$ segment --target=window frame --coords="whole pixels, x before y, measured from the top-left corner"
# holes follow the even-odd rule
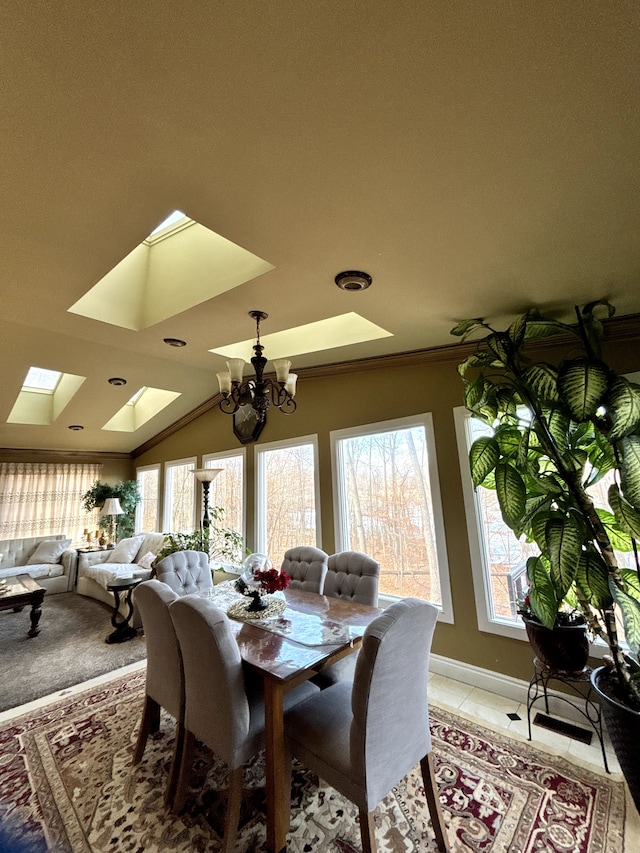
[[[136,483],[138,483],[138,474],[150,471],[156,471],[158,478],[158,495],[155,520],[153,530],[157,531],[159,527],[160,505],[160,500],[162,493],[162,489],[163,485],[161,481],[162,477],[161,466],[160,463],[142,466],[136,468]],[[142,508],[144,501],[141,493],[141,499],[136,506],[135,513],[134,529],[136,533],[143,532],[152,532],[150,531],[142,531],[140,527],[143,513]]]
[[[192,456],[180,459],[165,461],[164,466],[163,503],[163,530],[168,533],[174,533],[179,531],[172,531],[170,522],[171,514],[169,510],[171,503],[169,500],[169,490],[170,478],[168,473],[170,469],[185,465],[193,464],[193,469],[197,468],[197,456]],[[195,531],[197,526],[197,498],[196,485],[198,481],[193,476],[193,508],[192,531]]]
[[[342,519],[346,519],[346,497],[343,484],[339,475],[339,442],[348,438],[392,432],[418,427],[424,428],[427,451],[427,461],[430,493],[433,515],[435,538],[435,548],[440,579],[441,603],[432,602],[439,610],[438,621],[454,625],[454,619],[447,548],[438,469],[437,452],[432,414],[428,412],[405,417],[330,431],[331,466],[332,472],[334,528],[337,553],[347,549],[347,529]],[[385,606],[401,598],[380,592],[379,599],[381,606]]]
[[[257,553],[266,553],[266,513],[263,509],[265,504],[266,497],[264,475],[264,459],[267,452],[288,447],[296,447],[309,444],[313,447],[314,470],[315,525],[316,529],[315,547],[322,549],[322,534],[319,471],[318,434],[313,434],[256,445],[254,449],[254,493],[255,547]]]

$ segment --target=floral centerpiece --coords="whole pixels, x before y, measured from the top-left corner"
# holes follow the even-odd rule
[[[235,587],[237,591],[244,595],[253,598],[247,608],[250,612],[266,609],[268,605],[264,600],[264,596],[288,588],[291,579],[287,573],[274,568],[270,560],[266,555],[258,554],[252,554],[243,562],[243,572],[236,582]]]

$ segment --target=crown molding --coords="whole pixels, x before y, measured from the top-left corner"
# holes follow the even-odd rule
[[[392,368],[403,368],[426,364],[458,363],[475,351],[478,341],[470,341],[462,343],[456,343],[400,353],[343,362],[326,364],[315,367],[298,369],[299,379],[323,378]],[[138,447],[131,452],[131,457],[135,459],[201,416],[217,406],[223,397],[218,393]],[[612,318],[603,322],[605,330],[605,342],[617,342],[636,341],[640,335],[640,313],[617,318]],[[532,342],[526,346],[532,350],[549,348],[551,346],[564,345],[575,340],[572,336],[567,334]]]
[[[47,462],[54,458],[58,461],[66,459],[75,462],[83,461],[88,462],[101,462],[107,460],[130,461],[132,457],[130,452],[59,450],[53,450],[22,448],[0,448],[0,461],[9,461],[23,462],[28,459],[28,461],[40,461]]]

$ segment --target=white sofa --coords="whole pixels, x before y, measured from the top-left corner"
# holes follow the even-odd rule
[[[119,542],[114,549],[79,554],[76,593],[97,599],[113,607],[115,595],[106,588],[109,583],[119,578],[139,578],[146,580],[151,576],[152,570],[150,566],[138,565],[144,556],[151,554],[155,557],[162,547],[166,535],[158,532],[140,534]],[[127,551],[126,561],[120,561],[119,555]],[[124,615],[126,609],[123,601],[121,608]],[[136,617],[131,624],[136,625]]]
[[[50,594],[68,592],[72,590],[75,576],[78,552],[70,547],[72,541],[63,534],[52,534],[45,536],[41,536],[0,541],[0,579],[21,574],[28,574],[42,586]]]

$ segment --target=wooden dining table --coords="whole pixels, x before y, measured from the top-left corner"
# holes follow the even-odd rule
[[[247,666],[261,676],[264,684],[265,726],[266,802],[267,850],[271,853],[280,853],[286,849],[286,838],[290,822],[290,783],[284,757],[284,695],[288,691],[338,660],[355,652],[360,647],[365,627],[381,613],[381,609],[294,589],[284,590],[286,610],[274,620],[266,620],[260,624],[250,621],[230,620],[242,657]]]

